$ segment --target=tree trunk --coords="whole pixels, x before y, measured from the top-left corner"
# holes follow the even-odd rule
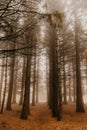
[[[86,59],[86,86],[87,84],[87,57]]]
[[[72,62],[73,74],[73,101],[75,104],[76,100],[76,84],[75,71],[75,65],[73,64],[75,64],[73,60]]]
[[[61,114],[62,110],[61,112],[62,108],[62,101],[61,86],[60,81],[61,79],[59,78],[60,74],[60,65],[58,63],[62,62],[60,61],[60,57],[59,46],[57,42],[57,36],[56,31],[57,30],[53,29],[53,37],[52,37],[53,39],[51,43],[50,50],[50,68],[51,66],[50,70],[51,71],[50,74],[51,85],[50,83],[51,87],[49,88],[50,96],[51,96],[50,99],[50,103],[52,111],[52,116],[57,118],[58,121],[60,121],[62,116],[61,117],[62,112]]]
[[[80,65],[80,54],[79,56],[80,52],[79,47],[80,47],[78,35],[78,20],[76,11],[76,7],[75,10],[75,42],[76,56],[76,112],[85,112],[84,107],[83,101],[82,90],[81,76]]]
[[[33,77],[33,86],[32,99],[32,106],[35,106],[35,96],[36,84],[36,48],[35,46],[35,50],[34,63],[34,67],[33,72],[34,70]]]
[[[0,87],[0,105],[1,107],[1,102],[2,94],[1,96],[2,92],[3,83],[4,75],[4,58],[2,61],[2,67],[1,74]]]
[[[70,65],[69,63],[69,68],[68,72],[69,70],[68,75],[69,79],[68,77],[69,81],[69,102],[72,102],[71,93],[71,74],[70,70],[71,72],[70,68],[71,70]]]
[[[24,97],[23,105],[22,108],[21,117],[19,118],[24,119],[26,120],[28,118],[28,114],[30,114],[30,79],[31,65],[31,49],[30,48],[28,49],[27,47],[27,57],[26,70],[25,83]],[[26,34],[27,44],[29,44],[29,36],[27,35]],[[31,42],[32,44],[32,41]]]
[[[6,95],[6,91],[7,79],[7,55],[5,59],[6,63],[5,61],[6,65],[5,70],[5,85],[3,95],[2,104],[0,112],[2,115],[3,112],[5,100]]]
[[[66,104],[67,104],[67,96],[66,83],[66,78],[65,65],[64,52],[64,50],[62,50],[63,52],[63,88],[64,92],[63,90],[64,94],[64,99],[63,103]],[[63,49],[64,49],[64,48],[63,47]]]
[[[12,103],[16,103],[16,99],[17,87],[17,79],[18,67],[17,68],[18,63],[16,63],[16,68],[14,69],[16,69],[14,73],[14,77],[13,88],[13,99]]]
[[[48,72],[49,74],[48,69],[49,71],[48,64],[48,57],[46,57],[46,83],[47,95],[47,104],[49,100],[49,86],[48,88],[49,84],[48,86],[49,75]]]
[[[19,105],[22,105],[23,101],[24,88],[25,84],[24,85],[25,81],[25,56],[23,59],[23,63],[22,76],[22,80],[21,89],[20,98]]]
[[[14,73],[15,59],[15,54],[14,52],[13,57],[11,57],[12,59],[11,58],[11,63],[10,76],[9,87],[8,94],[7,103],[6,110],[10,111],[12,109],[11,106],[12,97],[13,87]],[[15,50],[15,44],[14,42],[14,47],[13,47]]]

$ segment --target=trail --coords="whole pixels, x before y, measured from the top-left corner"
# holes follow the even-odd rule
[[[31,106],[31,113],[28,118],[28,120],[21,120],[20,117],[21,111],[21,107],[18,106],[20,105],[15,104],[14,103],[13,108],[11,112],[7,111],[3,111],[5,112],[1,115],[0,116],[0,130],[87,130],[87,113],[82,114],[80,113],[75,113],[75,106],[74,104],[66,105],[63,106],[63,115],[62,120],[61,122],[57,122],[56,119],[51,117],[51,109],[50,111],[46,103],[40,103],[35,106]],[[86,108],[87,110],[87,105]]]
[[[51,115],[51,113],[49,109],[48,108],[47,104],[39,104],[35,107],[32,107],[32,111],[35,122],[36,121],[40,122],[42,124],[46,124],[44,123],[48,122],[48,120]]]

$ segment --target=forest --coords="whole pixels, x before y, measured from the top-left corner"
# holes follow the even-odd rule
[[[87,0],[0,0],[0,130],[87,130]]]

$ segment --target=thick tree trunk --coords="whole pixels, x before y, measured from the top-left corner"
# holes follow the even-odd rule
[[[26,119],[28,118],[28,114],[30,114],[30,78],[31,64],[31,55],[30,57],[31,53],[31,50],[29,49],[27,49],[27,58],[26,71],[25,84],[24,98],[22,109],[21,116],[20,118],[23,119],[27,120]],[[27,36],[27,38],[28,38],[28,37]]]
[[[10,58],[12,58],[11,61],[10,75],[9,87],[8,94],[7,103],[6,110],[10,110],[9,111],[12,109],[11,106],[12,97],[13,87],[14,73],[15,59],[15,54],[12,55],[14,56]],[[14,42],[14,47],[12,48],[15,48],[15,44]]]
[[[79,50],[79,46],[77,40],[77,36],[76,39],[76,97],[77,95],[76,100],[76,112],[85,112],[83,102],[82,89],[81,77],[80,66],[80,61]]]
[[[76,7],[75,9],[75,41],[76,55],[76,112],[85,112],[84,107],[83,101],[82,90],[81,76],[80,65],[80,52],[79,47],[80,47],[79,43],[78,32],[78,21],[76,11]]]
[[[50,64],[49,69],[49,106],[51,110],[52,108],[52,114],[54,117],[55,113],[54,115],[55,111],[54,113],[55,109],[54,111],[55,108],[54,103],[54,99],[55,93],[54,95],[55,91],[54,88],[55,90],[55,82],[54,69],[54,65],[55,61],[54,57],[55,59],[54,54],[55,54],[54,51],[54,43],[53,45],[54,41],[55,40],[52,40],[50,45],[50,49],[49,62],[49,66]]]
[[[61,86],[60,81],[61,79],[59,78],[60,74],[60,65],[58,63],[62,62],[60,61],[60,57],[59,46],[56,39],[57,38],[56,35],[56,31],[57,30],[53,29],[53,41],[51,42],[50,51],[50,72],[51,70],[50,75],[50,80],[51,80],[49,89],[50,99],[50,107],[52,110],[52,116],[57,118],[58,121],[60,121],[62,116],[61,113],[62,115],[61,111],[62,113],[62,99]]]

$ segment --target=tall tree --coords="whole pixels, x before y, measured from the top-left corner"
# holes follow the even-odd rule
[[[34,71],[33,74],[33,85],[32,98],[32,106],[35,106],[35,100],[36,88],[36,45],[34,45],[34,53],[35,51],[34,56],[34,57],[33,61],[34,59],[33,64],[34,62],[33,71]]]
[[[6,91],[7,81],[7,56],[5,56],[5,65],[6,63],[5,72],[5,83],[4,87],[3,96],[1,108],[0,112],[2,115],[3,111],[5,102],[6,95]]]
[[[14,72],[15,60],[15,53],[13,53],[13,56],[11,58],[11,65],[10,72],[9,85],[8,96],[7,101],[6,110],[10,110],[9,111],[12,109],[11,106],[12,97],[13,87],[14,76]],[[13,45],[13,49],[15,49],[15,43],[14,41],[12,47]]]
[[[21,117],[19,118],[23,119],[27,119],[28,118],[28,114],[30,114],[30,79],[31,65],[31,48],[27,48],[27,52],[26,63],[26,68],[25,81],[25,86],[24,90],[25,88],[24,93],[24,99],[22,107]],[[28,34],[26,34],[27,45],[28,45],[29,47],[30,43],[32,43],[29,38]]]
[[[2,60],[2,67],[1,74],[0,87],[0,105],[1,107],[1,103],[2,95],[1,97],[2,91],[3,82],[4,76],[4,67],[5,69],[4,64],[4,57]]]
[[[22,105],[23,101],[24,88],[25,84],[24,85],[25,81],[25,59],[27,58],[23,57],[23,62],[22,75],[21,87],[21,91],[20,96],[19,104]]]
[[[79,24],[77,16],[77,9],[78,5],[77,7],[78,3],[78,0],[75,2],[75,42],[76,56],[76,112],[85,112],[83,103],[82,88],[81,78],[80,63],[80,51],[79,36],[79,29],[78,31],[79,27],[78,24],[79,26]]]

